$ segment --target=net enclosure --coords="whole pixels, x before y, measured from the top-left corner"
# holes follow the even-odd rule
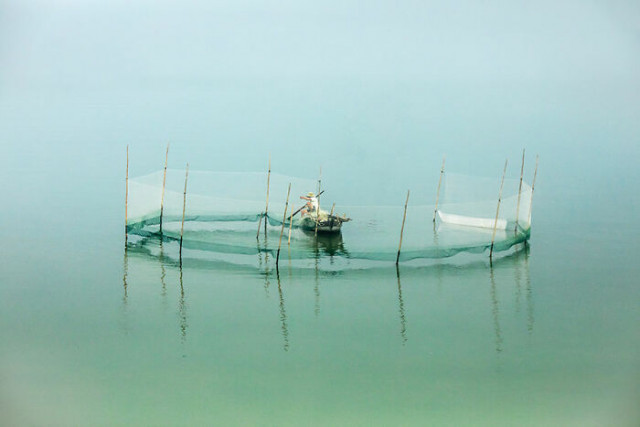
[[[493,247],[493,252],[506,251],[530,238],[532,187],[519,179],[505,179],[498,208],[500,179],[483,178],[447,173],[443,176],[438,205],[425,203],[427,195],[413,194],[404,213],[405,205],[391,206],[335,205],[335,215],[351,218],[338,233],[317,233],[301,227],[300,213],[289,221],[288,217],[306,203],[300,196],[318,192],[318,181],[274,173],[189,171],[186,187],[184,170],[168,169],[165,176],[163,170],[128,180],[128,201],[127,234],[141,238],[143,243],[151,240],[182,241],[184,248],[199,254],[221,254],[228,259],[275,253],[280,245],[290,260],[303,261],[326,257],[349,264],[361,261],[397,261],[401,230],[403,239],[398,261],[426,260],[446,258],[463,252],[479,254]],[[330,191],[320,197],[320,209],[330,211],[333,207]],[[285,209],[289,184],[291,188],[287,213]]]

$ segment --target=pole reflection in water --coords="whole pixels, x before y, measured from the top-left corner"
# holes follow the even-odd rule
[[[125,245],[123,264],[123,308],[126,308],[128,296],[128,285],[127,281],[128,271],[128,251],[126,246]]]
[[[258,252],[259,270],[265,276],[264,289],[266,298],[270,297],[269,296],[269,288],[270,284],[269,277],[270,272],[269,265],[268,237],[268,236],[265,229],[263,246],[261,248],[259,238],[257,245]],[[263,262],[262,254],[264,251],[264,264]],[[266,225],[266,218],[265,220],[265,227]],[[264,265],[264,271],[262,270]]]
[[[265,253],[265,265],[267,269],[269,265],[269,259],[268,242],[267,223],[266,217],[265,219],[265,226],[264,243],[263,245]]]
[[[281,323],[281,327],[283,339],[283,349],[288,352],[289,346],[288,325],[283,292],[282,290],[280,278],[279,274],[276,274],[277,280],[279,299],[280,317]]]
[[[166,271],[164,263],[165,259],[163,243],[162,237],[161,236],[159,245],[160,249],[159,255],[158,257],[161,269],[160,282],[161,280],[161,294],[163,306],[166,310],[167,306],[167,298],[166,275]]]
[[[125,243],[123,262],[123,293],[121,309],[122,313],[121,317],[122,321],[121,327],[126,334],[129,330],[127,318],[128,318],[128,255],[128,249]]]
[[[527,293],[526,297],[527,309],[529,313],[530,307],[531,299],[528,293],[530,284],[528,261],[529,263],[529,247],[527,244],[523,244],[521,249],[517,254],[517,259],[515,263],[515,268],[516,298],[516,312],[520,314],[522,303],[522,276],[524,275],[526,291]]]
[[[314,290],[315,298],[314,311],[316,318],[319,314],[320,310],[320,302],[319,279],[319,257],[320,257],[318,236],[316,234],[315,241],[315,252],[314,256],[315,260],[315,270],[314,274],[315,274]]]
[[[258,238],[256,241],[257,254],[258,258],[258,271],[262,271],[263,265],[263,261],[262,252],[260,246],[260,242]]]
[[[442,260],[436,257],[434,267],[436,271],[437,283],[437,295],[440,296],[442,295],[442,285],[443,265]],[[439,250],[439,237],[436,226],[436,220],[433,223],[433,243],[435,248]]]
[[[521,313],[522,309],[522,295],[523,291],[522,281],[524,275],[524,287],[527,315],[527,329],[530,335],[533,331],[534,321],[533,298],[529,268],[530,245],[523,244],[521,249],[517,252],[513,256],[515,291],[515,307],[516,313]]]
[[[412,328],[413,339],[423,334],[425,309],[439,300],[448,302],[451,298],[469,298],[472,294],[475,301],[489,297],[489,307],[481,309],[486,313],[491,310],[491,318],[482,326],[490,331],[488,335],[492,350],[501,355],[507,348],[507,344],[516,345],[521,337],[513,336],[514,326],[513,321],[520,318],[522,335],[532,334],[535,325],[533,285],[529,275],[529,249],[525,248],[510,255],[494,259],[490,265],[484,260],[458,265],[439,259],[427,266],[405,266],[396,268],[397,308],[400,337],[403,347],[408,341],[408,318],[405,303],[407,286],[418,291],[417,285],[422,286],[421,293],[431,289],[435,299],[418,300],[414,303],[418,308]],[[320,279],[326,277],[329,285],[336,283],[358,286],[372,279],[374,286],[366,288],[374,298],[387,298],[392,277],[391,266],[377,266],[370,269],[344,270],[336,274],[319,272],[326,258],[321,245],[309,240],[308,245],[314,245],[315,258],[299,269],[294,262],[287,275],[276,274],[280,323],[278,334],[286,352],[290,348],[289,325],[291,307],[286,307],[284,289],[287,283],[300,283],[302,294],[290,293],[289,297],[295,308],[302,302],[305,308],[313,305],[313,316],[310,309],[305,309],[306,316],[319,318],[320,309]],[[141,267],[145,272],[151,266],[156,273],[152,274],[155,290],[159,276],[163,301],[172,291],[167,278],[174,271],[178,273],[179,291],[177,305],[177,314],[180,338],[185,342],[189,331],[188,304],[183,276],[184,270],[175,254],[173,243],[163,242],[150,238],[134,243],[130,242],[124,253],[123,262],[121,318],[124,325],[134,312],[126,313],[137,291],[136,286],[130,288],[131,277],[147,277],[151,276],[128,275]],[[196,272],[200,269],[222,275],[245,268],[234,264],[215,260],[191,260],[187,251],[184,267]],[[250,276],[257,277],[255,290],[264,287],[268,301],[272,269],[268,263],[255,276],[255,263],[246,269]],[[351,289],[329,286],[326,298],[332,298]],[[379,306],[374,304],[370,307],[363,307],[375,316]],[[335,319],[327,318],[320,326],[334,325]],[[462,314],[446,311],[441,314],[453,318]],[[332,314],[340,311],[341,307],[329,307]],[[194,301],[198,304],[207,304],[196,296]],[[261,238],[259,253],[265,252]],[[391,334],[395,336],[397,330],[391,325]],[[488,296],[485,291],[487,282],[490,286]],[[348,311],[340,315],[348,317],[352,314]],[[290,250],[295,258],[295,246]],[[475,284],[484,284],[484,288],[478,288]]]
[[[527,311],[528,318],[527,327],[529,334],[533,333],[534,321],[533,292],[532,290],[529,266],[529,247],[527,244],[525,247],[523,261],[525,272],[526,289]]]
[[[179,270],[179,276],[180,294],[178,308],[179,319],[179,323],[181,335],[181,341],[184,343],[186,340],[188,324],[187,321],[187,306],[185,302],[185,295],[183,283],[183,274],[182,263],[180,263]]]
[[[519,261],[516,265],[514,273],[515,273],[515,283],[516,287],[515,300],[515,305],[516,313],[520,313],[521,309],[521,300],[522,290],[521,279],[522,273],[521,264]]]
[[[266,271],[259,273],[262,274],[264,277],[264,284],[265,298],[268,299],[270,295],[269,296],[270,278],[270,273],[268,270],[264,270]]]
[[[509,256],[489,264],[490,292],[492,316],[495,340],[495,349],[496,353],[501,353],[504,349],[504,333],[500,321],[500,303],[498,295],[498,286],[501,282],[508,286],[499,286],[503,289],[512,289],[515,295],[514,306],[515,314],[522,313],[522,280],[524,275],[526,297],[527,315],[526,326],[529,335],[533,332],[534,324],[533,293],[529,271],[529,247],[524,245],[522,249]],[[503,270],[508,273],[506,282],[495,278]]]
[[[494,325],[495,337],[495,344],[496,352],[498,353],[502,352],[502,347],[503,341],[501,329],[499,321],[499,308],[497,296],[495,278],[492,263],[490,263],[491,294],[492,308],[493,321]]]
[[[396,265],[397,285],[398,291],[399,313],[401,329],[400,329],[402,340],[403,346],[407,342],[406,329],[406,321],[404,308],[404,304],[402,296],[402,292],[399,267],[400,266]]]
[[[178,272],[178,279],[179,291],[177,305],[177,310],[179,333],[182,342],[186,342],[188,327],[188,304],[186,300],[186,295],[183,276],[183,261],[180,257],[173,259],[165,254],[165,248],[162,236],[160,239],[153,238],[141,240],[135,243],[129,243],[125,250],[124,260],[123,289],[123,301],[122,305],[124,314],[122,317],[124,322],[126,319],[126,313],[129,302],[129,255],[133,255],[136,266],[144,267],[144,260],[153,259],[160,264],[160,273],[159,277],[161,289],[161,296],[162,306],[165,312],[168,306],[167,297],[170,290],[167,287],[167,275],[174,271]],[[143,264],[139,264],[142,260]]]

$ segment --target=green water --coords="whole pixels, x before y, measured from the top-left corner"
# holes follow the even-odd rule
[[[640,123],[637,5],[630,3],[541,2],[532,6],[508,3],[387,2],[265,5],[250,1],[224,5],[213,2],[90,3],[25,1],[0,4],[0,425],[514,425],[637,426],[640,421],[639,197]],[[291,269],[285,253],[278,274],[263,252],[242,261],[188,255],[180,268],[175,242],[124,250],[125,149],[129,143],[131,176],[160,170],[170,140],[169,168],[226,171],[265,171],[270,153],[274,171],[315,180],[321,165],[325,197],[343,206],[380,205],[402,207],[409,188],[413,199],[433,203],[443,154],[449,171],[499,179],[505,158],[509,159],[508,177],[518,179],[522,147],[527,147],[526,178],[531,183],[535,154],[541,155],[533,205],[530,247],[502,255],[490,265],[486,253],[435,261],[426,266],[388,262],[365,268],[325,268],[328,258]],[[348,250],[358,226],[354,222],[341,243]]]
[[[3,418],[9,425],[220,424],[257,424],[280,425],[319,424],[383,425],[401,424],[568,425],[633,425],[638,415],[638,293],[633,256],[613,251],[614,238],[601,239],[597,248],[588,244],[589,237],[560,238],[558,229],[541,227],[529,247],[489,264],[484,257],[458,267],[443,263],[421,268],[385,267],[334,272],[288,268],[285,257],[278,276],[271,262],[262,269],[210,261],[185,260],[181,269],[175,258],[175,247],[157,248],[156,254],[123,250],[121,236],[109,229],[68,240],[58,232],[50,240],[16,239],[3,257],[2,285],[2,392]]]

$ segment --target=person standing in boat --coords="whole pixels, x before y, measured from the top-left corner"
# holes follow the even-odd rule
[[[309,192],[306,196],[300,196],[300,199],[307,200],[307,202],[305,207],[306,208],[301,211],[301,215],[304,216],[309,213],[318,213],[319,205],[317,197],[315,196],[313,192]]]

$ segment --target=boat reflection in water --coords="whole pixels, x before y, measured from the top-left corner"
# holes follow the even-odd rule
[[[309,237],[306,243],[306,247],[314,252],[316,256],[320,256],[324,255],[332,257],[335,256],[340,256],[349,257],[349,253],[345,246],[342,233],[340,231],[332,233],[319,233],[316,235],[315,231],[311,230],[302,229],[302,232]]]

